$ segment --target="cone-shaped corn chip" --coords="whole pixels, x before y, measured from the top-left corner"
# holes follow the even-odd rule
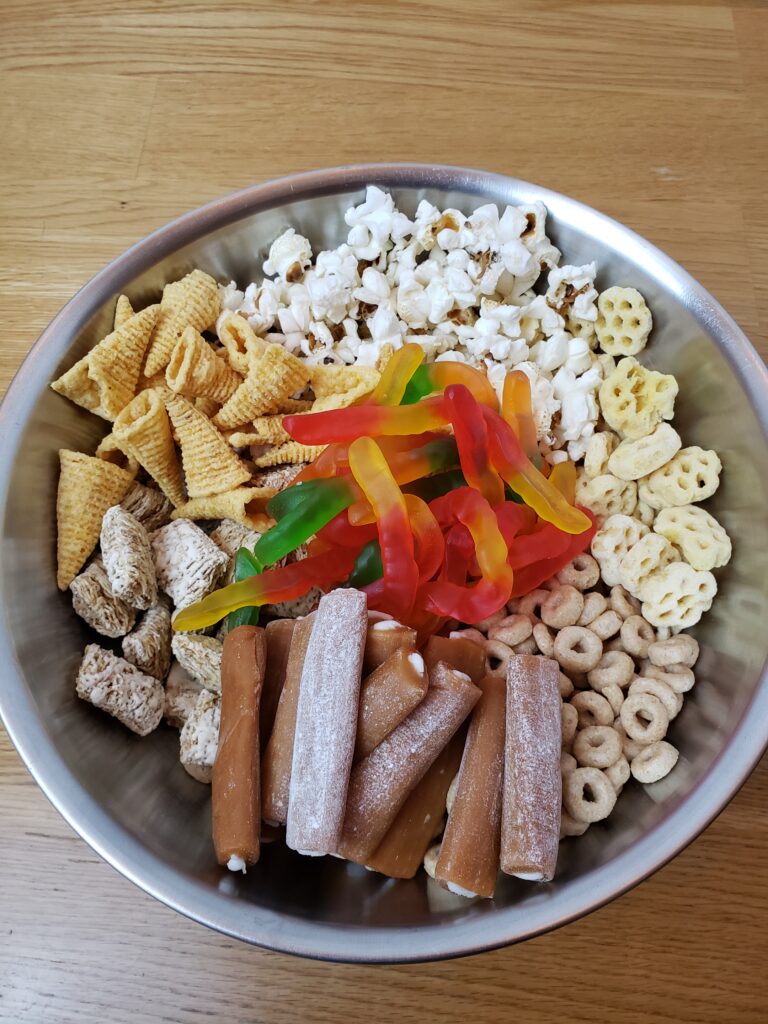
[[[134,475],[105,460],[63,449],[59,451],[60,473],[57,498],[57,583],[61,590],[66,589],[78,573],[98,542],[103,516],[107,509],[121,501],[132,484]]]
[[[333,395],[337,395],[360,389],[362,394],[372,391],[379,382],[380,374],[377,370],[371,367],[328,365],[319,365],[310,368],[310,385],[317,399]]]
[[[51,385],[53,389],[83,407],[108,420],[113,420],[135,395],[145,352],[161,308],[155,304],[136,314],[103,339],[83,358]]]
[[[126,295],[120,295],[117,300],[114,317],[114,330],[118,329],[129,319],[135,314],[131,303]]]
[[[160,315],[152,337],[144,371],[148,378],[165,368],[178,338],[186,327],[190,325],[198,331],[206,330],[214,324],[221,308],[218,287],[214,279],[200,270],[194,270],[179,281],[168,284],[164,289],[160,305]]]
[[[311,411],[316,412],[345,408],[352,405],[356,402],[365,397],[372,390],[367,383],[361,383],[347,391],[325,395],[314,402]]]
[[[258,416],[279,412],[282,401],[303,387],[309,378],[309,368],[279,344],[269,344],[261,356],[252,357],[247,377],[214,419],[215,425],[221,428],[234,428],[253,420]]]
[[[247,374],[251,356],[263,354],[267,344],[263,339],[257,336],[245,318],[236,313],[232,313],[222,319],[218,328],[219,339],[224,347],[230,366],[243,376]]]
[[[277,491],[272,487],[239,487],[227,492],[207,497],[194,498],[172,512],[172,519],[184,518],[193,520],[210,519],[232,519],[260,532],[264,532],[272,526],[274,521],[264,511],[267,502]]]
[[[303,399],[285,398],[280,404],[279,412],[283,414],[296,414],[308,411],[313,407],[313,401],[308,399]]]
[[[274,447],[253,459],[254,465],[258,468],[263,468],[288,464],[297,464],[313,461],[326,447],[322,445],[314,446],[307,446],[294,441],[290,441],[285,444]]]
[[[168,387],[173,391],[191,398],[198,397],[208,397],[221,404],[225,403],[242,382],[242,377],[232,369],[224,359],[218,356],[209,343],[193,327],[187,327],[175,345],[165,374]]]
[[[137,460],[122,450],[115,439],[114,434],[110,433],[103,438],[96,449],[94,455],[98,458],[102,459],[129,472],[135,477],[139,468],[139,464]]]
[[[226,434],[229,444],[236,448],[247,447],[252,445],[265,444],[276,445],[285,443],[292,439],[282,425],[283,414],[270,416],[264,416],[256,419],[251,426],[247,425],[240,431],[231,431]]]
[[[199,397],[194,400],[195,407],[205,416],[209,419],[212,419],[216,414],[220,408],[220,404],[209,398]]]
[[[135,458],[154,479],[172,503],[177,506],[185,501],[181,471],[173,440],[170,422],[163,401],[163,396],[159,389],[149,389],[138,394],[116,419],[113,430],[115,439],[122,449]]]
[[[203,414],[184,398],[171,392],[166,392],[164,399],[181,451],[187,491],[190,498],[204,497],[229,491],[250,479],[251,474],[221,434]]]

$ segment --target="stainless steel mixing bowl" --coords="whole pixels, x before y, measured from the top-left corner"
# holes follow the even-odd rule
[[[471,953],[524,939],[574,919],[627,890],[675,855],[715,817],[744,781],[768,742],[766,587],[768,576],[768,374],[738,326],[700,285],[666,256],[623,226],[573,200],[521,181],[472,170],[438,166],[376,165],[319,171],[260,185],[210,204],[162,228],[122,255],[83,288],[47,328],[23,365],[0,408],[0,511],[2,517],[0,655],[0,711],[13,741],[48,798],[88,843],[133,882],[172,907],[223,932],[274,949],[326,959],[380,962],[432,959]],[[670,733],[682,756],[672,775],[650,787],[628,785],[609,821],[562,845],[557,880],[543,887],[505,877],[494,901],[467,902],[426,884],[425,878],[395,882],[331,858],[303,859],[277,846],[266,847],[260,866],[244,877],[225,874],[215,865],[209,834],[209,790],[186,776],[178,761],[178,735],[164,726],[143,741],[74,697],[73,676],[87,634],[54,584],[55,498],[58,447],[92,451],[105,425],[47,389],[47,384],[109,330],[116,294],[126,292],[136,305],[155,301],[163,284],[197,266],[218,277],[245,283],[258,276],[269,244],[285,226],[295,226],[319,248],[337,245],[344,235],[343,210],[360,199],[368,182],[392,190],[400,207],[411,214],[421,198],[468,211],[479,204],[542,200],[550,210],[552,235],[569,263],[599,261],[599,285],[632,284],[646,294],[656,325],[644,361],[677,376],[681,385],[675,421],[687,443],[717,448],[724,463],[723,483],[711,506],[735,540],[735,552],[712,612],[695,632],[702,644],[696,687]]]

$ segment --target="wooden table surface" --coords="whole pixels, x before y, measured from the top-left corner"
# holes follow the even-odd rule
[[[119,0],[1,0],[0,5],[0,310],[0,388],[4,388],[42,327],[79,286],[125,247],[175,215],[235,189],[285,173],[348,162],[406,160],[472,165],[518,176],[561,190],[616,216],[676,257],[726,305],[766,356],[768,349],[768,203],[765,196],[768,125],[768,8],[764,2],[595,3],[432,0],[279,3]],[[98,858],[51,809],[2,733],[0,740],[0,1020],[13,1022],[298,1021],[482,1021],[765,1022],[768,766],[764,762],[730,806],[693,846],[637,890],[586,919],[521,946],[448,964],[377,968],[306,962],[244,946],[189,922],[136,889]]]

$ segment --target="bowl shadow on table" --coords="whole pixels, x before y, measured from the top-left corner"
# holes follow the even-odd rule
[[[632,284],[645,293],[657,324],[644,362],[677,375],[682,383],[674,422],[687,443],[718,449],[725,465],[722,488],[708,504],[734,538],[734,559],[721,578],[721,594],[703,624],[693,631],[703,645],[696,687],[669,733],[682,755],[673,775],[650,787],[629,783],[609,820],[562,844],[556,881],[542,887],[503,877],[495,901],[468,901],[444,892],[423,876],[399,883],[334,859],[302,859],[278,842],[265,847],[260,865],[243,878],[217,868],[210,839],[210,790],[186,776],[178,760],[178,734],[166,726],[140,740],[74,697],[73,679],[82,648],[91,639],[72,613],[68,596],[57,593],[54,582],[56,453],[59,446],[93,451],[104,424],[41,387],[36,412],[16,460],[2,543],[2,584],[17,658],[28,681],[51,743],[85,791],[125,830],[167,865],[229,898],[244,900],[298,918],[348,926],[409,927],[476,917],[502,907],[521,914],[571,882],[607,865],[671,814],[717,763],[718,754],[747,708],[765,656],[765,580],[768,576],[768,454],[749,443],[762,435],[724,356],[695,320],[639,266],[613,251],[608,264],[601,267],[598,285]],[[321,213],[307,200],[249,218],[160,262],[130,286],[128,293],[137,305],[155,299],[163,282],[198,265],[219,277],[246,283],[256,277],[271,240],[289,223],[308,234],[316,247],[336,244],[341,212],[355,196],[323,199]],[[553,231],[554,239],[573,264],[601,257],[601,246],[571,227]],[[66,368],[109,328],[113,302],[93,316],[58,369]],[[464,193],[428,193],[433,202],[468,209],[473,203]],[[412,194],[401,206],[411,214],[420,196]]]

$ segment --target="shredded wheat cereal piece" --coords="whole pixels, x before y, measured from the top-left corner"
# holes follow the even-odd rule
[[[107,509],[122,500],[133,482],[133,474],[107,461],[61,448],[59,452],[60,468],[56,507],[57,529],[57,582],[60,590],[65,590],[82,567],[98,541],[102,518]]]
[[[239,549],[243,547],[251,550],[263,534],[250,528],[244,524],[225,517],[211,532],[208,536],[229,556],[229,563],[227,571],[221,582],[221,586],[234,581],[235,557]]]
[[[216,638],[197,634],[174,634],[171,644],[173,655],[184,669],[205,688],[217,694],[221,694],[221,664],[223,648],[222,642]]]
[[[102,521],[100,541],[104,565],[114,594],[135,608],[145,611],[157,602],[158,591],[152,554],[147,530],[136,518],[118,504],[107,510]]]
[[[201,529],[188,519],[178,519],[157,531],[150,538],[155,565],[158,586],[170,596],[177,609],[185,608],[206,596],[217,584],[228,566],[228,557]]]
[[[163,700],[163,687],[157,679],[141,672],[130,663],[95,644],[91,644],[86,647],[77,675],[76,686],[77,696],[116,718],[125,726],[141,736],[146,736],[156,728],[162,718]]]
[[[142,671],[162,681],[168,674],[171,658],[171,618],[169,606],[163,600],[146,611],[138,625],[122,641],[123,656]]]
[[[194,708],[197,701],[204,688],[186,672],[178,662],[173,661],[166,680],[163,713],[167,722],[175,728],[181,729]]]
[[[114,594],[101,557],[96,557],[88,567],[71,582],[70,587],[74,611],[92,628],[103,635],[112,638],[123,636],[133,628],[136,612],[127,602]]]
[[[220,722],[220,698],[206,690],[200,694],[180,733],[180,759],[183,767],[191,776],[201,783],[210,784],[218,746]]]
[[[120,506],[134,516],[145,528],[149,534],[164,526],[170,521],[170,517],[173,507],[167,497],[160,491],[135,482],[122,501]]]

